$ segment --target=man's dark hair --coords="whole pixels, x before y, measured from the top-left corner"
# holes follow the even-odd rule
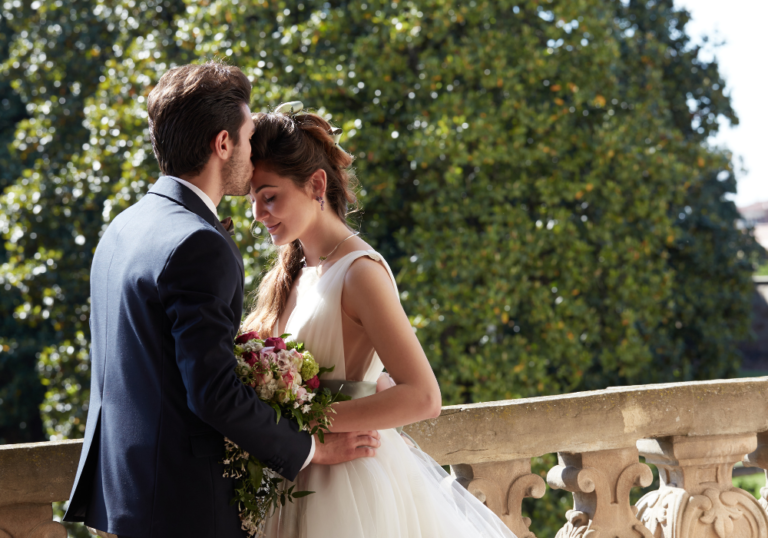
[[[239,142],[239,130],[246,118],[242,110],[242,104],[250,105],[251,84],[239,68],[214,61],[199,65],[186,65],[174,68],[164,74],[148,96],[149,131],[153,149],[162,173],[171,176],[198,175],[207,163],[212,152],[210,143],[220,131],[226,130],[237,146]]]

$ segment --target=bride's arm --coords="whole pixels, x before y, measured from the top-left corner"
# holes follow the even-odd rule
[[[395,293],[388,272],[378,263],[367,258],[361,258],[353,263],[346,274],[342,297],[342,308],[352,319],[359,320],[391,377],[397,384],[393,387],[368,397],[339,403],[334,406],[337,413],[333,418],[332,432],[347,432],[368,429],[387,429],[438,416],[441,409],[441,396],[437,381],[421,346]]]

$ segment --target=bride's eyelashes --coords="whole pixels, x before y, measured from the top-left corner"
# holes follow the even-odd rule
[[[270,203],[275,200],[275,196],[271,196],[273,197],[265,197],[264,200],[265,203]]]

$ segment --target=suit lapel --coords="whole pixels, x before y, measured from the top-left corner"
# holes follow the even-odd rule
[[[150,190],[149,193],[165,197],[183,206],[203,219],[216,229],[219,233],[225,237],[237,260],[242,273],[244,274],[244,267],[241,253],[235,242],[227,231],[208,207],[195,192],[168,176],[161,176]]]

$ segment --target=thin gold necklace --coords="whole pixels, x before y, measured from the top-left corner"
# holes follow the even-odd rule
[[[318,270],[323,263],[323,262],[327,260],[330,256],[332,256],[335,252],[344,242],[353,237],[359,235],[359,232],[355,232],[342,240],[338,243],[328,255],[319,257],[319,262],[317,266]]]

